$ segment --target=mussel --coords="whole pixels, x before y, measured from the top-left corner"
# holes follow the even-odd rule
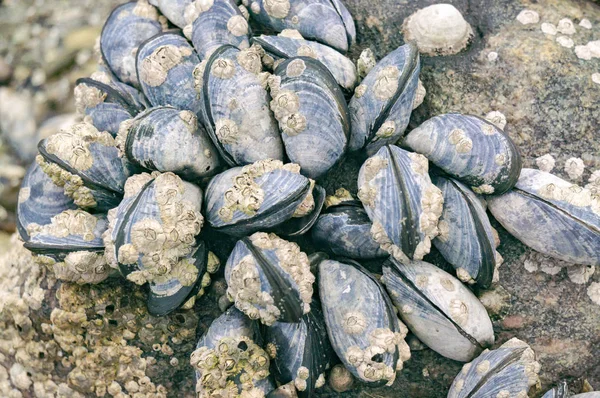
[[[219,397],[263,397],[275,388],[273,381],[269,374],[269,355],[260,347],[262,340],[257,325],[232,306],[211,324],[207,331],[200,339],[195,350],[191,355],[190,362],[196,371],[196,391],[198,398]]]
[[[394,382],[397,370],[401,370],[404,362],[410,358],[410,350],[404,339],[408,330],[398,319],[389,297],[377,279],[357,263],[350,260],[339,261],[325,260],[319,264],[319,294],[330,341],[339,358],[349,371],[361,381],[376,385],[390,385]]]
[[[298,37],[290,37],[281,35],[273,36],[262,35],[253,39],[253,43],[259,44],[268,54],[276,60],[301,56],[313,58],[322,63],[334,77],[336,81],[344,90],[349,91],[353,90],[357,81],[357,73],[355,65],[350,59],[329,47],[323,44]]]
[[[152,106],[160,106],[169,105],[178,109],[191,111],[196,114],[200,111],[201,103],[194,88],[193,70],[200,61],[199,57],[185,38],[175,32],[164,32],[152,37],[140,45],[136,57],[136,67],[139,84]]]
[[[193,44],[201,59],[204,60],[211,56],[212,52],[223,45],[231,45],[241,49],[248,48],[249,42],[250,28],[246,19],[233,0],[195,0],[186,7],[184,16],[187,23],[183,30],[184,34]]]
[[[443,198],[440,190],[432,183],[428,174],[428,160],[420,154],[408,152],[395,146],[391,145],[381,148],[376,154],[365,161],[360,170],[358,178],[358,196],[372,222],[371,233],[374,239],[386,251],[396,258],[405,261],[409,259],[419,260],[430,251],[431,241],[438,233],[437,223],[442,211]]]
[[[470,363],[465,364],[451,386],[447,398],[485,398],[489,397],[508,398],[527,398],[530,387],[540,384],[538,374],[541,365],[535,361],[535,354],[529,346],[516,338],[512,338],[498,348],[491,351],[487,350]]]
[[[276,380],[281,384],[293,383],[299,397],[313,397],[316,390],[325,384],[325,371],[333,365],[335,357],[333,350],[329,341],[323,315],[317,304],[313,302],[310,312],[306,314],[296,323],[276,322],[265,330],[264,335],[266,352],[271,358],[271,367]]]
[[[403,143],[412,150],[425,156],[438,167],[460,181],[468,185],[478,194],[501,194],[506,192],[514,186],[519,176],[522,165],[521,158],[517,147],[507,134],[491,122],[476,116],[451,113],[436,116],[426,121],[412,131],[404,138]]]
[[[150,4],[158,8],[163,15],[171,22],[175,25],[182,29],[187,25],[185,17],[185,9],[195,0],[148,0]]]
[[[200,118],[224,160],[231,166],[249,164],[258,160],[270,158],[283,160],[284,155],[283,146],[276,122],[269,108],[269,96],[266,90],[266,75],[262,75],[261,49],[255,46],[245,50],[240,50],[232,46],[222,46],[214,52],[208,60],[199,64],[193,71],[197,90],[203,103]]]
[[[451,275],[429,263],[418,261],[403,263],[390,257],[383,266],[383,282],[401,318],[416,337],[429,347],[441,355],[454,360],[466,362],[471,360],[484,349],[492,345],[494,341],[494,334],[491,321],[484,307],[474,294]]]
[[[136,53],[140,44],[151,37],[161,32],[163,28],[159,16],[158,10],[145,0],[138,0],[129,2],[116,7],[105,22],[100,39],[100,48],[103,60],[110,69],[122,82],[138,87],[135,64]]]
[[[324,189],[299,173],[299,166],[291,163],[285,165],[279,160],[267,159],[242,167],[232,168],[213,177],[206,190],[206,217],[211,226],[217,230],[235,236],[245,236],[254,232],[276,229],[288,236],[306,232],[315,223],[325,198]]]
[[[308,57],[293,57],[282,62],[274,71],[274,75],[269,80],[270,93],[273,98],[270,107],[279,123],[285,150],[290,161],[300,165],[302,174],[314,179],[321,177],[341,160],[346,148],[349,136],[350,124],[345,99],[335,80],[331,74],[320,62]]]
[[[251,0],[250,5],[250,13],[252,18],[265,27],[278,32],[288,29],[297,29],[303,37],[323,43],[343,53],[347,52],[356,39],[355,25],[351,15],[340,0]]]
[[[335,195],[327,197],[324,209],[311,230],[312,237],[315,244],[338,256],[347,257],[354,259],[371,259],[384,257],[388,255],[373,238],[370,232],[372,224],[360,201],[355,200],[346,189],[341,188],[336,191]]]
[[[355,89],[354,94],[349,104],[349,108],[352,124],[349,151],[356,151],[364,149],[369,157],[385,145],[394,143],[402,136],[408,124],[418,86],[418,78],[420,70],[420,60],[418,50],[415,44],[411,42],[398,48],[379,61]]]
[[[523,169],[520,177],[514,189],[503,195],[488,197],[488,208],[496,219],[514,236],[526,245],[541,253],[572,263],[596,266],[600,265],[600,196],[592,193],[589,189],[572,184],[549,173],[533,169]]]
[[[238,309],[254,320],[259,319],[263,324],[272,325],[277,319],[286,322],[299,322],[301,317],[310,311],[310,304],[313,291],[312,286],[315,278],[310,271],[310,265],[307,255],[301,251],[296,243],[286,241],[273,234],[258,232],[237,242],[225,266],[225,276],[228,286],[227,294]]]
[[[139,114],[136,118],[123,122],[116,140],[119,151],[130,163],[148,170],[155,170],[163,172],[171,171],[190,181],[194,181],[214,175],[219,170],[220,160],[217,152],[206,132],[198,121],[194,113],[187,110],[179,110],[172,107],[156,107]]]
[[[441,176],[433,176],[432,179],[435,185],[442,191],[444,202],[442,215],[438,224],[439,234],[432,242],[446,260],[455,268],[458,278],[465,283],[476,283],[483,288],[487,288],[491,285],[496,267],[501,264],[502,257],[495,249],[497,245],[494,232],[480,199],[466,186],[454,179]]]
[[[128,173],[127,169],[119,157],[115,140],[108,132],[100,132],[91,124],[83,122],[72,126],[41,141],[38,145],[39,155],[35,158],[41,168],[52,180],[57,185],[63,187],[66,194],[74,199],[76,205],[82,208],[91,209],[100,212],[104,212],[118,205],[123,195],[123,187]]]
[[[201,284],[206,285],[211,281],[207,275],[208,251],[204,243],[197,238],[204,221],[200,212],[202,201],[202,192],[197,186],[183,181],[173,173],[161,173],[155,172],[151,175],[146,173],[134,175],[127,180],[125,187],[125,197],[118,207],[108,212],[109,227],[104,236],[107,260],[113,268],[118,268],[122,275],[131,281],[141,285],[147,282],[151,285],[148,301],[148,311],[154,315],[164,315],[179,307],[198,292]]]

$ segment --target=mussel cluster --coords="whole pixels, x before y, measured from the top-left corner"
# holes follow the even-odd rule
[[[576,186],[548,173],[522,168],[518,149],[501,127],[476,116],[449,113],[433,117],[405,135],[411,112],[418,103],[420,56],[414,43],[405,44],[376,63],[362,60],[360,71],[344,54],[356,39],[353,20],[340,0],[243,0],[239,6],[232,0],[141,0],[117,6],[106,22],[99,41],[101,61],[97,72],[77,82],[74,97],[83,121],[40,142],[36,162],[30,166],[19,195],[18,230],[27,247],[62,280],[95,284],[116,273],[135,283],[148,286],[148,309],[154,316],[191,308],[219,267],[218,259],[209,251],[201,233],[206,219],[211,230],[239,238],[224,267],[228,299],[235,304],[216,319],[200,340],[190,362],[196,371],[198,397],[256,397],[293,391],[309,398],[324,384],[326,371],[341,361],[331,378],[348,377],[347,371],[364,384],[391,385],[411,353],[405,338],[409,331],[438,354],[466,364],[452,386],[449,397],[523,397],[538,380],[539,365],[532,350],[524,343],[513,339],[490,352],[495,336],[489,316],[469,286],[487,289],[497,280],[499,238],[486,213],[486,207],[511,234],[537,251],[578,264],[600,265],[600,193]],[[358,200],[342,188],[329,198],[318,182],[349,153],[365,159],[358,175]],[[423,260],[433,244],[455,270],[455,276]],[[306,234],[324,252],[306,254],[291,238]],[[376,276],[356,261],[380,259],[382,276]],[[280,34],[252,36],[249,19],[263,30]],[[331,386],[349,385],[336,379]]]

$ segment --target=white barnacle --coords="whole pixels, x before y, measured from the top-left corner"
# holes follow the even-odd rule
[[[239,131],[238,125],[232,120],[228,119],[218,119],[215,124],[215,132],[220,142],[227,145],[233,144],[238,141]]]
[[[456,275],[458,279],[465,283],[472,284],[475,282],[473,278],[469,272],[464,268],[460,267],[456,269]]]
[[[490,363],[488,360],[484,360],[477,364],[476,368],[476,372],[480,375],[483,375],[487,373],[489,371],[490,367]]]
[[[257,1],[253,1],[250,6],[250,10],[255,14],[259,14],[260,12],[260,6]]]
[[[356,98],[360,98],[366,93],[367,87],[367,86],[363,84],[359,84],[355,89],[355,94],[354,94]]]
[[[203,78],[205,69],[207,64],[207,60],[203,60],[202,62],[196,65],[193,71],[194,85],[194,87],[197,93],[201,93],[202,92],[203,84]]]
[[[359,77],[364,78],[375,66],[377,62],[375,56],[373,52],[370,48],[365,48],[361,53],[357,62],[357,70]]]
[[[150,55],[143,59],[141,66],[139,70],[140,80],[144,83],[152,87],[156,87],[162,85],[167,79],[168,73],[172,68],[181,63],[184,57],[191,55],[192,51],[191,48],[185,47],[179,47],[172,45],[164,45],[155,49]]]
[[[251,73],[258,75],[262,70],[262,63],[261,59],[264,51],[259,45],[254,45],[246,49],[240,51],[237,56],[237,60],[240,65],[246,70]]]
[[[81,83],[76,86],[74,90],[75,106],[77,111],[80,115],[84,115],[86,109],[95,107],[106,100],[107,94],[96,87]]]
[[[408,155],[411,160],[411,169],[417,173],[423,175],[427,175],[429,168],[429,163],[428,159],[424,156],[420,154],[409,152]]]
[[[589,19],[585,18],[584,18],[580,20],[579,26],[580,26],[584,28],[589,30],[592,29],[592,25]]]
[[[120,247],[118,251],[118,259],[119,263],[124,264],[133,264],[137,263],[140,253],[133,244],[125,244]]]
[[[450,144],[455,145],[459,143],[462,139],[466,137],[466,133],[462,129],[458,128],[456,128],[452,130],[448,136],[448,140]]]
[[[307,121],[305,116],[300,113],[294,113],[284,116],[281,120],[280,125],[283,132],[284,133],[289,136],[293,136],[297,135],[306,129],[307,125]]]
[[[418,80],[418,84],[415,96],[412,107],[413,110],[420,106],[423,102],[427,92],[421,80],[419,78]]]
[[[488,124],[482,124],[481,129],[485,136],[486,135],[493,135],[496,131],[492,125]]]
[[[562,18],[559,22],[557,26],[557,30],[561,33],[567,35],[572,35],[576,33],[576,29],[574,24],[571,20],[567,18]]]
[[[495,163],[499,166],[503,166],[506,162],[507,158],[506,155],[501,153],[502,154],[497,154],[494,158]]]
[[[557,34],[557,30],[556,26],[550,23],[549,23],[546,22],[541,24],[541,29],[543,33],[550,35],[555,35]]]
[[[462,139],[456,144],[456,149],[457,153],[468,153],[472,150],[473,146],[473,143],[471,139],[467,137],[466,137]]]
[[[243,36],[248,34],[248,23],[246,19],[243,15],[234,15],[228,20],[227,25],[227,30],[236,37]]]
[[[344,315],[343,320],[343,328],[345,332],[351,335],[359,335],[363,333],[367,326],[366,318],[365,318],[364,314],[358,311],[349,311]]]
[[[565,163],[564,170],[569,176],[572,180],[578,180],[582,175],[584,171],[585,167],[583,160],[579,158],[572,157],[568,159]]]
[[[289,62],[286,69],[286,73],[288,77],[296,77],[301,76],[304,72],[306,68],[306,66],[303,60],[301,59],[296,59],[290,62]]]
[[[294,29],[283,29],[277,36],[289,38],[294,39],[302,40],[304,39],[300,32],[298,30]]]
[[[148,253],[161,250],[166,240],[166,236],[160,223],[156,219],[145,218],[135,223],[131,229],[131,241],[138,251],[144,253]]]
[[[297,53],[298,56],[304,56],[317,59],[317,54],[313,48],[311,46],[307,45],[303,45],[298,48]]]
[[[353,346],[349,347],[345,354],[347,362],[354,366],[356,366],[360,365],[363,361],[364,354],[362,349],[360,347],[356,346]]]
[[[263,5],[268,15],[274,18],[279,18],[277,19],[285,18],[288,14],[290,10],[291,5],[289,0],[264,0]]]
[[[300,104],[298,95],[292,91],[288,90],[276,90],[277,94],[274,94],[274,98],[270,103],[270,107],[273,112],[275,117],[278,121],[282,121],[284,117],[294,113],[298,112]]]
[[[518,15],[517,18],[516,18],[518,22],[525,25],[530,24],[535,24],[539,22],[539,14],[535,11],[527,9],[523,9]]]
[[[399,69],[395,66],[391,65],[384,68],[378,72],[373,88],[373,92],[377,100],[383,101],[390,100],[396,92],[398,88],[400,73]]]
[[[452,292],[453,290],[454,292],[456,288],[452,280],[448,278],[442,278],[440,281],[441,286],[446,290]]]
[[[398,341],[400,336],[388,328],[377,328],[372,331],[369,336],[369,341],[372,346],[377,346],[383,348],[386,352],[392,353],[396,350]]]
[[[586,284],[594,273],[595,271],[595,266],[579,265],[575,265],[567,267],[567,273],[569,278],[573,283],[580,284]]]
[[[542,171],[549,172],[551,172],[555,165],[555,160],[550,154],[546,154],[537,158],[536,159],[536,164],[538,168]]]
[[[183,110],[179,112],[179,116],[186,126],[191,133],[195,133],[198,127],[198,125],[197,116],[192,112],[187,110]]]
[[[450,227],[447,221],[445,220],[440,220],[438,224],[439,235],[436,237],[442,242],[447,242],[450,236]]]
[[[211,69],[211,73],[218,78],[223,79],[228,79],[234,76],[235,72],[235,66],[232,60],[225,58],[219,58],[212,64]]]
[[[456,321],[459,325],[463,326],[468,322],[469,313],[467,305],[462,301],[458,299],[452,299],[449,305],[449,311],[450,315],[454,321]]]
[[[396,130],[396,125],[394,121],[392,120],[388,120],[382,124],[376,133],[375,136],[379,138],[388,138],[393,136]]]
[[[475,193],[480,194],[490,195],[494,193],[495,191],[494,187],[488,184],[483,184],[481,185],[476,187],[472,187],[472,189]]]
[[[591,76],[591,78],[592,82],[593,82],[600,85],[600,73],[593,73]]]
[[[574,41],[570,38],[566,36],[559,36],[556,38],[556,42],[562,46],[566,48],[572,48],[574,45]]]

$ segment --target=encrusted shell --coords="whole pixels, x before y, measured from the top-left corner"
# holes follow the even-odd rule
[[[496,219],[514,236],[526,245],[541,253],[572,263],[596,266],[600,265],[600,196],[587,189],[561,179],[549,173],[533,169],[523,169],[520,177],[514,189],[503,195],[488,198],[488,208]]]
[[[443,210],[438,226],[440,233],[432,242],[446,260],[456,269],[458,278],[467,283],[475,282],[483,288],[487,288],[491,285],[494,271],[501,256],[495,250],[496,244],[492,227],[480,200],[468,187],[453,179],[435,175],[432,179],[435,185],[442,191],[444,202]]]
[[[262,159],[284,159],[283,145],[276,122],[269,108],[269,95],[257,75],[261,69],[261,65],[259,49],[254,47],[243,51],[231,46],[223,46],[214,52],[205,65],[199,64],[204,68],[196,68],[196,81],[201,83],[197,88],[204,104],[201,114],[201,118],[211,138],[225,161],[231,166],[249,164]]]
[[[407,146],[412,150],[425,156],[438,167],[455,178],[468,185],[478,194],[501,194],[509,190],[515,185],[522,167],[520,154],[514,143],[505,132],[486,120],[475,116],[452,113],[435,116],[428,120],[412,131],[404,138],[403,145]]]
[[[113,73],[123,82],[138,87],[135,65],[136,53],[140,44],[149,38],[161,32],[162,28],[157,10],[145,1],[133,1],[121,5],[115,8],[105,22],[100,39],[100,48],[103,60]]]
[[[323,385],[326,370],[330,368],[334,362],[335,355],[329,341],[323,315],[317,305],[313,305],[310,312],[302,317],[298,323],[276,322],[265,330],[265,346],[268,354],[270,355],[276,380],[281,384],[292,383],[295,388],[299,397],[313,397],[316,389]]]
[[[338,256],[348,257],[354,259],[371,259],[385,257],[388,255],[373,238],[370,232],[372,224],[360,201],[349,199],[328,207],[322,212],[311,230],[312,237],[315,244]]]
[[[202,201],[202,192],[197,186],[183,181],[173,173],[161,173],[156,172],[151,175],[145,173],[132,176],[127,180],[124,199],[119,206],[109,212],[109,228],[104,235],[107,261],[114,268],[118,268],[127,279],[141,285],[147,282],[151,285],[148,301],[148,309],[151,314],[164,315],[172,311],[196,294],[207,267],[208,252],[203,242],[196,240],[204,221],[200,212]]]
[[[206,216],[212,227],[222,232],[236,236],[244,236],[260,230],[264,231],[276,227],[281,228],[283,223],[294,222],[293,229],[286,229],[285,235],[294,235],[295,229],[301,233],[305,232],[318,217],[324,198],[320,199],[313,194],[313,183],[307,178],[299,174],[299,166],[292,164],[284,164],[277,160],[267,159],[250,165],[230,169],[213,177],[206,190]]]
[[[418,78],[420,70],[420,61],[418,52],[414,43],[409,43],[398,48],[379,61],[355,90],[355,93],[349,104],[349,109],[352,123],[349,150],[356,151],[364,148],[369,157],[385,145],[395,143],[403,134],[408,124],[418,86]]]
[[[535,360],[535,354],[529,346],[516,338],[513,338],[494,350],[490,351],[486,350],[481,355],[471,362],[464,365],[461,371],[455,379],[448,394],[448,398],[462,398],[509,397],[524,398],[528,397],[528,390],[539,383],[538,373],[541,365]]]
[[[170,32],[165,32],[152,37],[140,45],[136,59],[136,68],[140,86],[152,106],[160,106],[169,105],[182,110],[188,110],[198,114],[202,105],[195,90],[193,72],[195,67],[200,61],[199,57],[185,38],[178,34]]]
[[[271,89],[272,100],[270,106],[279,124],[286,153],[291,162],[300,165],[302,174],[314,179],[321,177],[340,161],[345,152],[349,136],[350,124],[345,100],[342,93],[330,72],[319,62],[307,57],[294,57],[284,61],[273,71],[277,82]]]
[[[218,170],[220,163],[220,159],[212,142],[194,114],[188,110],[183,111],[170,107],[156,107],[139,114],[136,118],[123,123],[117,140],[120,151],[131,163],[149,170],[155,170],[163,172],[170,171],[175,173],[187,180],[193,181],[214,175]]]
[[[374,155],[365,161],[360,170],[358,178],[359,196],[372,223],[371,234],[384,250],[400,260],[414,259],[419,260],[430,251],[431,241],[438,233],[438,220],[442,212],[443,198],[440,190],[432,183],[428,174],[428,160],[421,155],[411,153],[394,146],[385,146]]]
[[[225,267],[225,276],[228,286],[228,295],[238,308],[252,319],[259,319],[263,324],[271,325],[277,320],[288,322],[299,322],[301,317],[310,311],[310,306],[314,277],[310,271],[310,265],[307,255],[301,251],[297,244],[283,240],[275,235],[259,232],[238,241],[231,254]]]
[[[351,373],[363,382],[378,385],[384,384],[390,385],[394,382],[397,370],[401,370],[404,362],[410,358],[410,350],[404,339],[407,332],[406,328],[398,319],[391,302],[384,289],[376,279],[357,263],[347,260],[343,262],[324,260],[319,265],[319,293],[330,342],[341,361]]]
[[[188,24],[185,18],[185,9],[195,0],[150,0],[149,2],[157,7],[164,16],[175,25],[182,29]]]
[[[231,45],[241,49],[248,48],[249,44],[250,28],[247,21],[242,14],[240,10],[232,0],[194,0],[186,9],[186,17],[188,24],[184,29],[184,33],[193,44],[201,60],[207,59],[218,48],[223,45]]]
[[[491,321],[484,307],[474,294],[459,281],[451,275],[429,263],[418,261],[403,263],[390,257],[383,267],[383,282],[402,320],[419,340],[441,355],[454,360],[466,362],[471,360],[485,348],[491,346],[494,341],[494,333]]]
[[[234,396],[241,392],[241,396],[263,397],[275,388],[274,382],[269,375],[269,368],[270,362],[268,354],[260,347],[262,341],[257,324],[235,308],[231,307],[214,321],[199,341],[196,349],[191,355],[190,362],[196,373],[196,391],[198,398],[205,398],[219,396],[232,396],[232,388],[235,392]]]
[[[278,32],[288,29],[295,29],[305,38],[323,43],[345,54],[356,39],[355,25],[352,17],[340,0],[252,0],[250,6],[251,14],[254,20],[265,27]]]
[[[269,54],[277,59],[285,59],[298,56],[309,56],[321,62],[329,71],[341,87],[348,91],[354,90],[357,80],[357,73],[355,65],[350,59],[329,47],[320,43],[299,38],[280,36],[272,36],[262,35],[253,39],[253,42],[258,44]]]
[[[73,198],[78,207],[93,209],[100,212],[106,211],[118,205],[123,195],[123,188],[127,175],[124,165],[118,155],[115,139],[107,132],[100,132],[92,125],[88,123],[80,123],[40,141],[38,147],[40,154],[36,159],[45,173],[49,175],[54,183],[63,187],[66,194]]]

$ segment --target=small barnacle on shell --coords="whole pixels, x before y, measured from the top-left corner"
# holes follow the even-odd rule
[[[366,49],[362,51],[357,62],[357,70],[358,74],[361,79],[365,77],[375,66],[377,62],[375,56],[373,52],[370,48],[366,48]]]
[[[291,5],[289,0],[264,0],[263,5],[268,15],[274,18],[279,18],[277,19],[285,18],[288,14],[290,10]]]
[[[537,158],[536,159],[536,164],[538,168],[542,171],[547,172],[551,172],[555,165],[555,159],[550,154],[546,154]]]
[[[502,113],[498,111],[491,111],[485,115],[485,119],[497,126],[499,128],[503,130],[507,123],[507,121],[506,116]]]

